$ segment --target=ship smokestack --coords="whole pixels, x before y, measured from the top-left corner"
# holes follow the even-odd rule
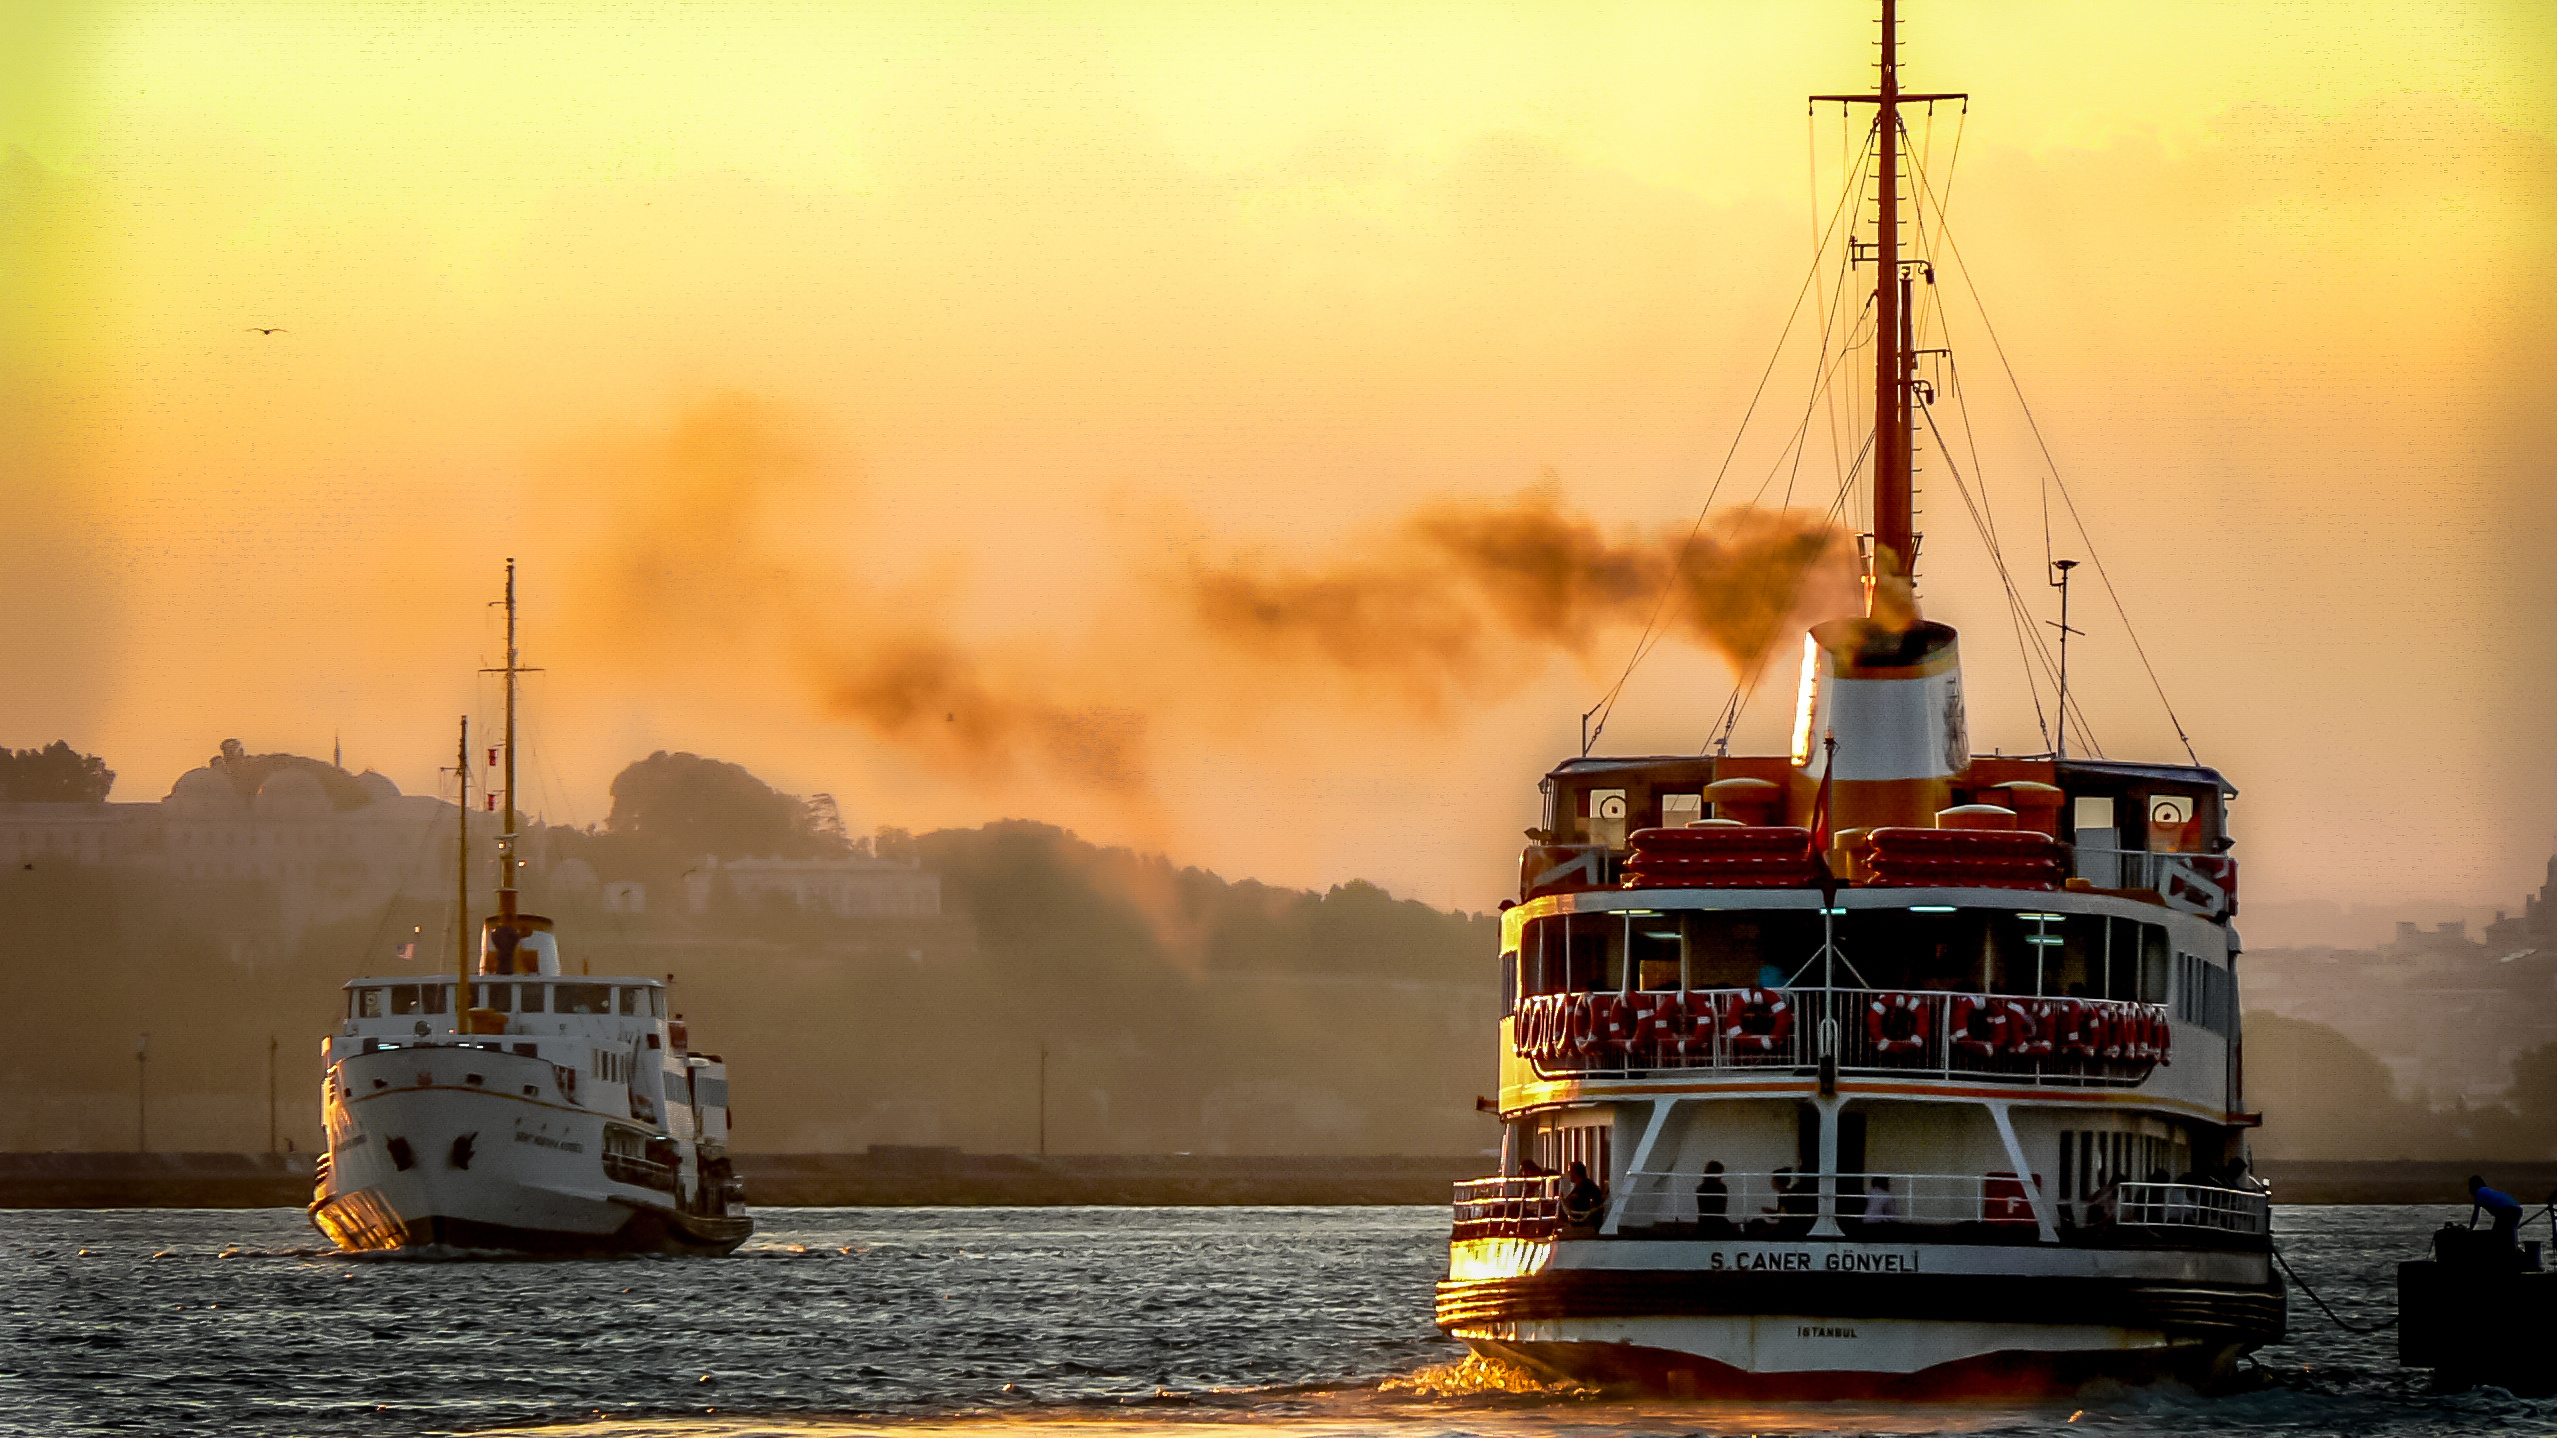
[[[1934,827],[1936,813],[1950,805],[1952,778],[1970,763],[1956,630],[1928,620],[1897,628],[1868,618],[1847,618],[1820,623],[1808,633],[1792,751],[1800,795],[1809,796],[1832,761],[1823,739],[1836,737],[1830,813],[1832,832],[1892,826]]]

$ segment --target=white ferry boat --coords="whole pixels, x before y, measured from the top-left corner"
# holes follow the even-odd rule
[[[1808,640],[1791,754],[1572,758],[1543,779],[1544,810],[1503,923],[1499,1175],[1460,1185],[1438,1324],[1479,1352],[1557,1376],[1685,1394],[1778,1398],[1951,1396],[2066,1391],[2093,1379],[2214,1381],[2285,1328],[2285,1293],[2271,1266],[2268,1192],[2246,1172],[2251,1115],[2243,1110],[2228,783],[2209,767],[2069,758],[2062,740],[2038,757],[1976,756],[1968,747],[1957,634],[1888,607],[1815,625]],[[1911,406],[1931,402],[1914,353],[1896,199],[1854,253],[1875,264],[1872,592],[1912,575]],[[1962,98],[1900,91],[1893,0],[1884,0],[1878,94],[1814,98],[1875,106],[1878,195],[1899,197],[1900,105]]]
[[[342,1250],[441,1248],[560,1254],[638,1253],[727,1254],[753,1233],[728,1153],[727,1068],[717,1055],[693,1054],[661,978],[566,973],[550,919],[518,910],[514,808],[515,602],[513,561],[508,562],[504,824],[498,844],[498,912],[481,923],[475,963],[468,941],[468,823],[460,826],[456,970],[448,981],[409,975],[349,981],[344,1022],[324,1043],[326,1152],[318,1158],[310,1220]],[[471,754],[465,718],[459,758],[466,818]]]

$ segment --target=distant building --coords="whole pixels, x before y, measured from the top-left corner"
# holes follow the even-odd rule
[[[2425,925],[2401,921],[2391,942],[2371,950],[2313,947],[2252,951],[2242,961],[2249,1006],[2330,1027],[2388,1064],[2404,1093],[2422,1092],[2433,1102],[2495,1103],[2509,1083],[2511,1060],[2523,1051],[2557,1041],[2557,857],[2551,858],[2546,882],[2517,918],[2499,914],[2481,941],[2470,938],[2464,920]]]
[[[395,898],[448,899],[453,889],[456,806],[431,797],[402,795],[393,780],[372,771],[354,778],[362,801],[342,809],[308,769],[280,768],[246,797],[218,763],[182,774],[168,795],[156,802],[76,804],[0,803],[0,861],[19,868],[51,862],[154,870],[180,879],[265,881],[275,887],[282,922],[288,930],[376,911]],[[470,814],[477,884],[491,882],[496,815]],[[528,860],[539,846],[528,842]]]
[[[705,859],[705,866],[715,865],[737,897],[753,905],[784,895],[799,909],[828,912],[845,917],[883,918],[934,917],[941,913],[940,877],[909,863],[857,857],[840,860],[793,860],[777,858],[749,858],[721,862]]]

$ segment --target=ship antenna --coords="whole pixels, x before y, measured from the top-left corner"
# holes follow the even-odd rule
[[[1903,93],[1897,72],[1897,0],[1881,0],[1881,55],[1877,93],[1814,95],[1812,101],[1875,104],[1879,173],[1876,234],[1871,254],[1875,263],[1874,554],[1874,574],[1913,580],[1916,551],[1912,489],[1912,392],[1914,373],[1909,266],[1924,262],[1902,260],[1899,239],[1899,107],[1905,103],[1968,99],[1967,93]]]
[[[2070,571],[2080,563],[2075,560],[2054,560],[2049,563],[2058,576],[2049,582],[2060,594],[2060,617],[2055,626],[2059,630],[2058,651],[2058,680],[2057,719],[2054,742],[2054,760],[2065,760],[2065,730],[2068,708],[2068,682],[2067,649],[2070,635],[2083,633],[2072,628],[2068,622],[2068,606]]]

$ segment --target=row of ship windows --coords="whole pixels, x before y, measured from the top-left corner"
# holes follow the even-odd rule
[[[664,990],[653,987],[564,982],[475,983],[470,986],[472,1007],[519,1014],[614,1015],[649,1018],[666,1017]],[[366,985],[348,990],[348,1019],[360,1019],[447,1014],[452,985],[448,983]]]
[[[1810,910],[1612,911],[1551,916],[1526,923],[1517,952],[1504,956],[1504,1012],[1514,1011],[1519,996],[1553,993],[1837,985],[1882,989],[2089,998],[2174,1004],[2176,1018],[2224,1035],[2235,1032],[2238,1003],[2234,975],[2226,968],[2172,949],[2165,926],[2127,918],[1948,906],[1840,909],[1827,917]],[[1836,945],[1835,963],[1823,963],[1824,937]]]

